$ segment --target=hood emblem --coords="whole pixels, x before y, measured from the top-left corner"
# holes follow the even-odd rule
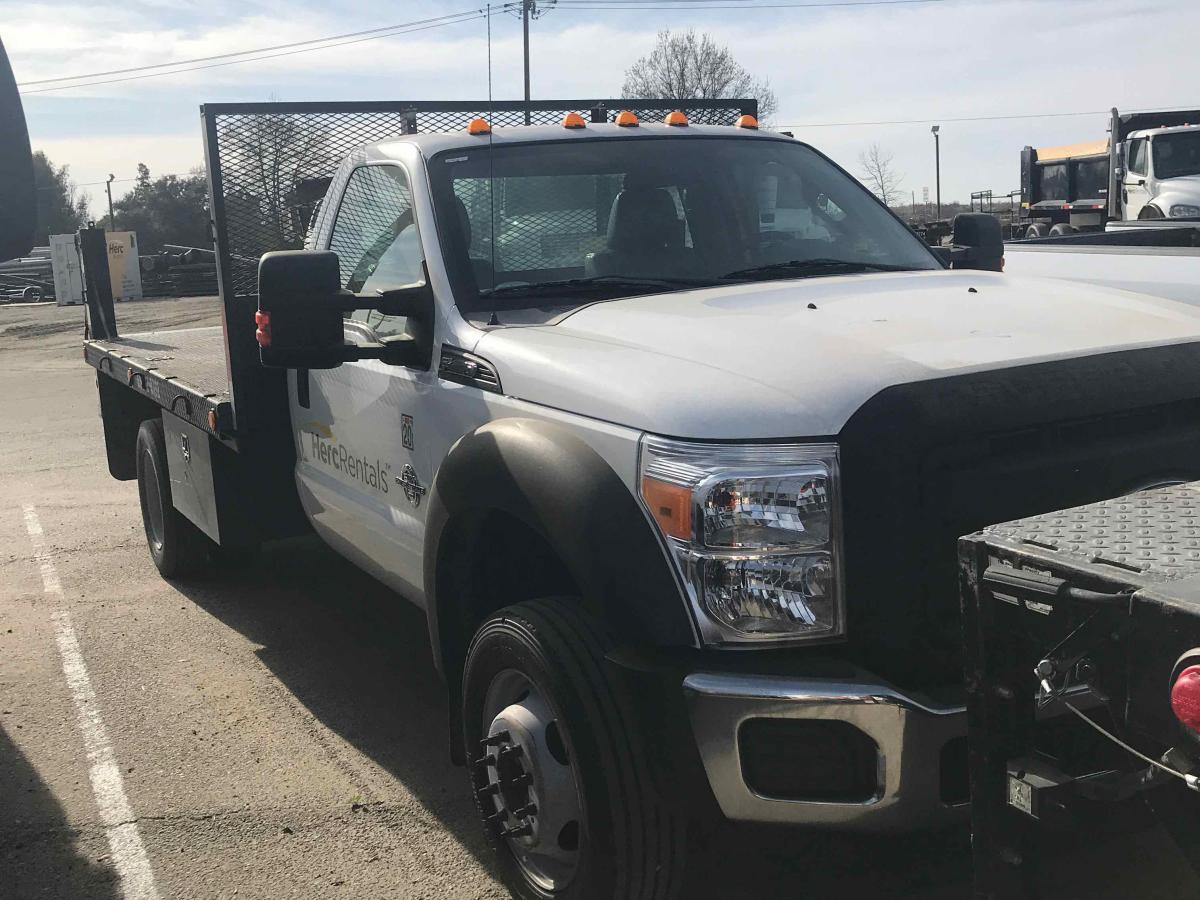
[[[426,489],[420,483],[416,472],[412,465],[404,464],[400,475],[395,476],[395,482],[402,487],[404,494],[414,508],[419,507],[422,496],[426,493]]]

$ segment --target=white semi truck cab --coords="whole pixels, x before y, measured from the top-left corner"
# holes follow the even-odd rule
[[[1154,219],[1200,219],[1200,121],[1195,124],[1132,131],[1128,136],[1123,153],[1125,164],[1118,169],[1122,185],[1123,220]]]
[[[704,117],[690,106],[579,114],[566,102],[532,127],[497,127],[496,119],[521,107],[454,109],[455,127],[412,128],[431,112],[403,104],[276,104],[206,107],[204,119],[226,327],[126,336],[103,330],[112,310],[95,309],[86,358],[96,367],[111,474],[138,480],[150,553],[166,578],[181,578],[275,537],[308,530],[426,612],[436,665],[447,686],[453,754],[462,762],[499,870],[518,896],[642,900],[679,895],[692,823],[725,820],[851,830],[905,830],[962,819],[968,796],[955,538],[986,524],[1200,475],[1200,321],[1187,306],[1113,290],[1000,275],[999,225],[985,217],[963,219],[949,266],[850,176],[808,144],[762,130],[731,103]],[[255,181],[254,135],[286,129],[315,148],[280,169],[298,176],[274,195]],[[340,134],[359,144],[322,170]],[[260,253],[284,237],[305,248]]]

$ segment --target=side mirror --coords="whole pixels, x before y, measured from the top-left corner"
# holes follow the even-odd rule
[[[31,152],[23,109],[13,73],[2,43],[0,43],[0,262],[27,255],[33,247],[37,221],[36,199]]]
[[[958,214],[952,222],[952,245],[949,256],[951,267],[955,269],[974,269],[992,271],[1003,271],[1004,250],[1002,229],[998,217],[983,213]]]
[[[342,290],[338,254],[325,250],[270,251],[260,259],[258,281],[258,308],[255,315],[257,339],[262,366],[282,368],[330,369],[352,360],[372,358],[396,365],[428,367],[432,348],[433,297],[427,281],[386,291],[372,297],[361,296]],[[347,344],[344,338],[343,313],[361,309],[375,309],[387,315],[407,316],[410,320],[410,334],[395,336],[374,344]]]

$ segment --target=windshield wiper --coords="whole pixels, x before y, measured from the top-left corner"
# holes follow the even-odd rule
[[[658,277],[648,278],[620,275],[601,275],[596,276],[519,284],[510,284],[479,291],[480,297],[536,297],[549,295],[608,294],[616,296],[689,288],[708,287],[720,284],[722,280],[695,278]]]
[[[801,260],[793,260],[739,269],[725,274],[723,279],[770,277],[778,275],[787,276],[794,274],[800,276],[822,274],[832,271],[847,273],[870,271],[913,271],[913,266],[827,258],[813,258]]]

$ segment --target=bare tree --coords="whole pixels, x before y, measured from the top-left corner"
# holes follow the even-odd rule
[[[901,200],[900,184],[903,178],[902,174],[895,171],[892,164],[894,158],[876,143],[872,143],[866,150],[860,152],[859,161],[861,168],[861,179],[872,192],[886,205],[890,207]]]
[[[709,34],[697,35],[693,29],[681,32],[662,31],[658,34],[655,46],[651,52],[634,63],[626,70],[622,93],[625,98],[733,99],[757,97],[759,105],[759,118],[766,120],[777,110],[777,100],[766,79],[755,78],[735,60],[727,48],[716,43]]]

